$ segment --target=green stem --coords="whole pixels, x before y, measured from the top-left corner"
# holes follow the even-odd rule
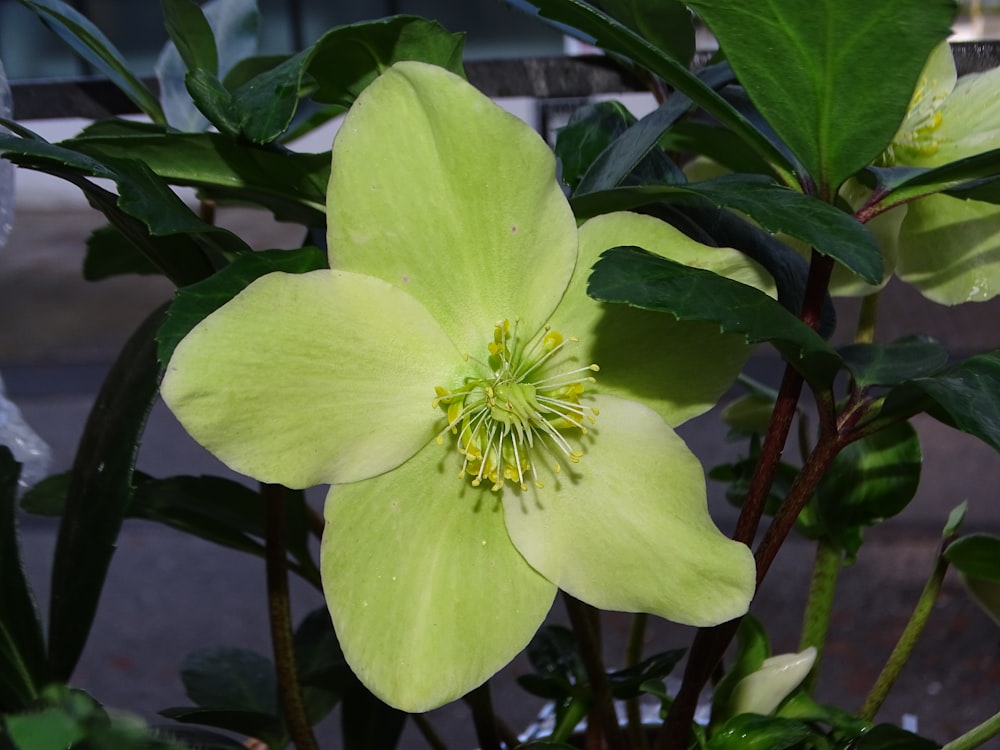
[[[636,666],[641,660],[648,617],[647,613],[638,613],[633,616],[626,649],[626,667]],[[626,710],[629,742],[631,750],[645,750],[647,746],[645,734],[643,730],[639,696],[626,700]]]
[[[972,750],[982,745],[987,741],[1000,735],[1000,711],[975,728],[943,746],[940,750]]]
[[[601,639],[599,625],[599,613],[592,607],[563,592],[563,598],[578,645],[582,661],[590,683],[592,698],[589,725],[599,728],[605,740],[608,750],[626,750],[625,740],[619,724],[601,652]]]
[[[261,484],[261,492],[265,501],[266,522],[265,526],[267,589],[271,637],[279,691],[279,699],[292,742],[298,750],[319,750],[307,715],[300,687],[296,664],[287,571],[285,487],[272,484]]]
[[[909,658],[917,641],[925,626],[941,588],[948,565],[948,560],[943,556],[943,547],[939,553],[933,570],[926,583],[915,608],[899,639],[860,710],[861,719],[872,721],[880,708]]]
[[[821,538],[817,544],[813,572],[803,619],[803,627],[799,651],[813,646],[816,650],[816,658],[813,668],[804,683],[805,689],[811,693],[816,685],[824,653],[833,605],[837,581],[841,567],[841,551],[825,538]]]

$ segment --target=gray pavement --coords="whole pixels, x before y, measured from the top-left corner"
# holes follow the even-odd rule
[[[92,211],[21,212],[9,245],[0,254],[0,369],[12,398],[53,449],[55,472],[69,467],[85,417],[104,372],[125,339],[145,314],[170,296],[170,286],[158,278],[115,279],[88,285],[78,275],[86,232],[102,222]],[[187,703],[176,669],[187,652],[205,645],[237,645],[268,652],[263,563],[146,522],[129,522],[122,533],[92,636],[74,681],[106,703],[155,719],[157,709]],[[924,418],[916,420],[925,452],[925,480],[915,501],[900,518],[869,534],[858,563],[842,572],[829,654],[821,679],[820,698],[857,708],[914,604],[933,561],[940,530],[949,509],[965,498],[970,501],[967,529],[1000,532],[1000,457],[977,441]],[[944,742],[1000,709],[1000,630],[967,600],[955,577],[950,575],[915,657],[880,716],[898,722],[903,714],[916,715],[922,731]],[[963,353],[1000,344],[995,322],[1000,303],[941,310],[898,287],[885,296],[882,337],[929,331]],[[776,651],[794,650],[808,576],[811,546],[796,539],[783,550],[755,605],[771,631]],[[139,468],[156,475],[225,471],[187,437],[164,407],[155,408],[139,459]],[[42,610],[46,608],[48,579],[56,528],[53,521],[24,517],[22,531],[23,554]],[[298,231],[248,212],[227,211],[221,219],[259,247],[297,245]],[[735,455],[714,414],[685,425],[684,436],[707,467]],[[512,679],[525,665],[520,659],[500,677],[496,691],[511,726],[526,726],[539,708],[539,702],[521,696]],[[468,716],[462,705],[434,712],[431,719],[454,748],[476,746]],[[647,652],[683,646],[691,634],[681,627],[658,625],[651,631]],[[605,617],[610,663],[618,660],[627,626],[627,617],[611,613]],[[755,375],[777,384],[778,362],[764,351],[750,363]],[[297,614],[322,604],[318,595],[302,584],[293,590]],[[713,486],[712,502],[721,526],[728,531],[736,517]],[[335,722],[320,728],[323,748],[338,748]],[[405,746],[424,746],[411,729]],[[851,320],[851,305],[842,309],[843,321]]]

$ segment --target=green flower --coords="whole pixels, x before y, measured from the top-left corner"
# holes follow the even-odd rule
[[[558,587],[599,608],[656,613],[683,623],[705,625],[725,621],[744,613],[754,589],[754,563],[748,548],[724,538],[707,513],[703,469],[671,427],[709,408],[730,382],[748,354],[745,343],[708,325],[681,324],[661,315],[597,303],[585,295],[587,273],[602,250],[629,243],[766,288],[765,274],[735,251],[702,247],[656,219],[623,212],[596,218],[579,229],[557,182],[552,152],[533,131],[459,78],[436,67],[408,61],[389,68],[357,99],[336,137],[328,201],[330,271],[265,275],[196,327],[177,347],[162,383],[163,397],[188,431],[232,468],[263,481],[301,487],[329,483],[321,562],[326,598],[345,656],[357,675],[383,700],[410,712],[450,702],[483,682],[522,650],[546,616]]]
[[[942,195],[930,195],[889,212],[885,217],[896,216],[898,247],[885,241],[887,273],[894,271],[905,282],[912,285],[933,301],[951,305],[971,301],[985,301],[1000,293],[1000,206],[979,201],[964,200]],[[907,116],[883,157],[883,166],[935,167],[1000,147],[1000,68],[958,78],[950,46],[943,42],[931,55],[918,82]]]

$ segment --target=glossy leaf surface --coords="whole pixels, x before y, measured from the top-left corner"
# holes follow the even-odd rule
[[[917,79],[932,49],[948,36],[955,11],[953,0],[930,0],[915,4],[909,0],[887,0],[874,4],[866,0],[817,0],[813,2],[745,2],[741,0],[692,0],[688,3],[711,28],[753,102],[814,178],[821,195],[832,196],[844,180],[879,156],[898,129],[910,102]]]

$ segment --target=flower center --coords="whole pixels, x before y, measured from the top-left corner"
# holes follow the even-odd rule
[[[584,453],[570,442],[574,432],[587,435],[587,423],[594,424],[599,410],[580,402],[586,386],[596,381],[591,373],[599,370],[597,364],[561,371],[559,367],[567,346],[578,342],[546,327],[534,338],[524,343],[518,335],[518,320],[496,323],[486,362],[479,362],[490,375],[467,377],[461,387],[450,390],[437,386],[433,406],[445,409],[447,424],[436,440],[442,445],[445,432],[456,434],[458,451],[464,457],[460,477],[471,476],[474,487],[489,479],[492,491],[502,488],[506,481],[514,481],[524,490],[529,479],[541,487],[536,469],[537,461],[551,459],[553,471],[560,472],[562,461],[578,462]]]

